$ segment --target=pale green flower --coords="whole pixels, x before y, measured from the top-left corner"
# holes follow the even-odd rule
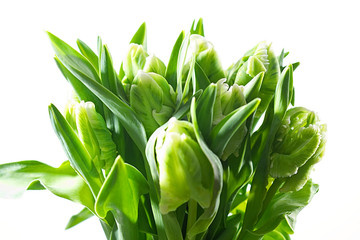
[[[167,122],[171,117],[175,109],[175,94],[171,86],[167,82],[165,78],[158,74],[154,73],[146,73],[142,71],[139,71],[133,82],[131,86],[130,93],[130,106],[133,108],[141,122],[142,122],[146,131],[148,137],[160,126]]]
[[[83,102],[85,101],[78,102],[74,101],[70,101],[67,105],[65,113],[65,118],[76,133],[95,164],[99,169],[102,168],[106,170],[110,169],[115,159],[117,153],[116,150],[116,146],[112,139],[111,133],[107,128],[104,120],[100,114],[96,112],[95,105],[91,102]]]
[[[127,80],[131,83],[135,77],[138,71],[143,69],[145,65],[146,59],[149,55],[148,54],[144,49],[142,45],[139,45],[133,43],[129,45],[129,49],[125,58],[123,62],[123,67],[125,74]]]
[[[160,200],[160,209],[163,214],[174,211],[181,205],[192,199],[196,201],[204,208],[209,207],[212,197],[213,171],[209,161],[201,149],[196,139],[192,124],[186,121],[179,121],[175,119],[171,119],[167,128],[157,137],[156,152],[156,156],[158,164],[161,199]]]
[[[246,104],[246,101],[244,95],[244,87],[239,85],[235,84],[230,87],[225,81],[227,79],[222,79],[217,82],[217,92],[214,105],[213,120],[213,125],[216,125],[222,120],[230,113],[240,107]],[[238,156],[241,143],[244,138],[246,134],[247,130],[246,126],[243,124],[237,131],[234,135],[230,140],[226,147],[222,156],[220,156],[222,160],[226,160],[231,154],[235,154],[235,156]]]
[[[165,77],[166,67],[164,63],[157,57],[154,55],[152,54],[146,58],[145,67],[144,65],[143,71],[145,72],[149,72],[156,73],[164,77]]]
[[[190,37],[190,44],[189,48],[192,54],[192,56],[195,55],[195,59],[202,69],[210,81],[214,83],[221,79],[225,77],[225,73],[224,72],[218,55],[214,48],[213,44],[205,39],[202,35],[192,34]]]
[[[326,140],[326,125],[320,123],[318,116],[313,112],[301,107],[297,107],[288,110],[283,120],[282,125],[278,131],[273,146],[272,152],[270,158],[270,175],[275,178],[285,178],[285,184],[282,189],[283,191],[290,190],[299,190],[305,184],[309,177],[310,172],[314,164],[320,160],[323,154]]]

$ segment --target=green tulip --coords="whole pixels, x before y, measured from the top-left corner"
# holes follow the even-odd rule
[[[98,169],[110,170],[116,156],[116,146],[112,139],[111,133],[107,128],[104,120],[100,114],[96,112],[95,105],[91,102],[86,102],[82,101],[80,102],[72,101],[67,104],[65,115],[65,118],[76,133]]]
[[[167,128],[158,135],[156,146],[156,154],[159,172],[160,194],[160,211],[164,214],[177,209],[181,205],[192,199],[199,203],[202,208],[209,207],[212,197],[213,171],[209,161],[201,149],[196,139],[193,126],[190,122],[173,119],[171,119]]]
[[[264,42],[259,42],[255,47],[250,50],[235,64],[230,67],[227,71],[227,82],[231,85],[235,83],[239,85],[246,85],[259,74],[262,73],[264,74],[260,89],[259,90],[258,96],[261,100],[260,106],[258,108],[255,114],[256,122],[266,110],[268,106],[273,98],[277,83],[280,77],[280,67],[279,62],[277,57],[274,53],[270,45],[269,45]]]
[[[147,136],[149,136],[160,126],[167,122],[171,117],[175,109],[175,94],[171,86],[167,82],[165,78],[158,74],[154,73],[146,73],[142,71],[139,71],[134,80],[131,86],[130,93],[130,105],[134,110],[141,122],[143,123]]]
[[[266,72],[269,66],[270,60],[269,62],[269,57],[268,52],[270,51],[270,47],[264,42],[261,42],[258,44],[252,49],[247,52],[243,58],[243,64],[241,64],[237,72],[234,84],[235,83],[239,85],[245,85],[253,78],[258,74],[261,72]]]
[[[324,152],[324,148],[326,140],[326,125],[321,124],[317,115],[313,112],[301,107],[297,107],[288,110],[283,120],[282,125],[278,131],[274,142],[270,159],[270,175],[275,178],[284,178],[285,184],[282,189],[283,191],[298,190],[307,182],[311,170],[314,164],[320,160]]]
[[[225,81],[227,79],[222,79],[217,82],[217,91],[214,105],[213,120],[213,126],[217,125],[220,121],[224,119],[228,114],[240,107],[246,104],[244,93],[244,87],[239,85],[235,84],[230,87]],[[246,126],[243,124],[237,131],[234,135],[230,140],[225,149],[220,159],[225,160],[232,154],[238,157],[239,153],[239,149],[242,142],[246,134],[247,130]]]
[[[205,39],[202,35],[192,34],[190,37],[190,50],[195,57],[196,62],[198,63],[210,81],[215,83],[220,79],[224,78],[225,74],[223,69],[218,55],[214,48],[213,44]]]
[[[133,43],[129,45],[129,49],[127,53],[126,57],[123,62],[123,67],[127,81],[132,82],[136,75],[138,71],[143,69],[145,65],[146,59],[149,55],[148,54],[144,49],[142,45],[139,45]]]
[[[146,58],[145,67],[144,65],[143,71],[145,72],[149,72],[156,73],[164,77],[165,77],[166,67],[164,63],[157,57],[154,55],[152,54]]]

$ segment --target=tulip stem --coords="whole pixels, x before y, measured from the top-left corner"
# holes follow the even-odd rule
[[[197,217],[197,202],[195,200],[191,199],[190,199],[188,203],[188,212],[187,227],[187,231],[186,229],[187,234],[186,239],[190,239],[188,235],[188,233],[193,225],[196,221]]]

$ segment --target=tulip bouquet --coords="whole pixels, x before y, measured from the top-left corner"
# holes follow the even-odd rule
[[[326,140],[326,127],[314,112],[302,107],[294,107],[293,72],[300,63],[284,65],[284,58],[289,54],[282,51],[278,57],[267,43],[260,42],[226,70],[222,66],[215,48],[204,36],[203,24],[201,18],[186,35],[182,31],[175,43],[167,65],[154,55],[147,53],[146,24],[141,25],[130,42],[127,54],[122,63],[119,72],[115,71],[108,48],[98,37],[98,49],[94,52],[82,40],[77,41],[79,52],[52,34],[48,34],[56,54],[55,62],[75,92],[62,114],[52,103],[48,108],[51,122],[68,158],[60,167],[56,168],[37,161],[25,161],[0,165],[0,197],[16,197],[26,190],[39,190],[46,189],[58,196],[83,205],[83,210],[71,217],[66,228],[70,228],[93,216],[99,219],[107,239],[143,240],[194,240],[207,239],[228,240],[289,239],[293,233],[297,214],[307,205],[318,190],[318,186],[309,178],[313,167],[322,157]]]

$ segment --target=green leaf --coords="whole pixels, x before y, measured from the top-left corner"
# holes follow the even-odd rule
[[[180,47],[178,56],[176,69],[176,73],[177,85],[176,83],[177,104],[180,105],[183,98],[183,85],[182,87],[183,81],[183,73],[188,52],[190,41],[190,34],[187,34],[181,44],[181,47]]]
[[[97,71],[98,73],[99,71],[99,59],[98,57],[92,50],[89,46],[79,39],[78,39],[76,43],[82,55],[87,58]]]
[[[60,197],[82,204],[93,211],[95,201],[91,191],[85,182],[74,170],[70,165],[69,161],[65,161],[60,167],[55,168],[43,163],[36,161],[24,161],[20,162],[9,163],[0,165],[0,197],[7,198],[14,198],[18,197],[34,183],[39,183],[52,193]],[[42,189],[40,188],[36,188],[32,187],[31,189]]]
[[[59,59],[66,67],[69,71],[73,73],[78,78],[84,75],[88,78],[90,78],[100,83],[100,79],[96,70],[92,64],[84,57],[69,45],[51,33],[47,32],[56,55]]]
[[[264,213],[261,217],[256,225],[256,233],[260,234],[264,234],[269,232],[275,229],[284,219],[290,224],[289,226],[293,228],[294,220],[297,214],[307,205],[308,205],[312,198],[318,191],[319,187],[310,180],[309,180],[301,190],[284,193],[280,193],[276,194],[269,204]]]
[[[180,49],[180,48],[185,37],[185,34],[183,30],[178,37],[176,41],[172,50],[168,64],[166,70],[165,77],[170,85],[171,85],[173,89],[177,89],[177,72],[178,60]]]
[[[213,113],[215,101],[217,90],[217,85],[212,83],[212,84],[207,87],[199,100],[199,102],[197,108],[197,112],[198,120],[200,131],[206,140],[208,139],[212,127],[213,119]]]
[[[209,86],[211,82],[210,81],[201,67],[197,62],[195,62],[193,78],[193,87],[196,91],[201,89],[204,90]]]
[[[260,73],[256,75],[253,79],[244,86],[244,95],[246,99],[247,102],[249,102],[256,98],[258,96],[263,80],[264,76],[264,72],[260,72]]]
[[[220,234],[219,237],[215,238],[218,240],[226,240],[235,239],[236,233],[237,233],[241,223],[242,219],[242,215],[241,214],[238,214],[230,216],[227,218],[226,227]]]
[[[185,82],[184,88],[182,94],[181,102],[185,102],[188,101],[190,93],[191,87],[190,83],[194,81],[196,81],[192,79],[192,78],[194,70],[195,65],[195,61],[196,62],[194,57],[192,57],[189,63],[189,68],[187,74],[187,76]],[[193,94],[195,94],[195,89],[193,89]]]
[[[211,151],[205,142],[199,128],[196,112],[196,99],[193,97],[191,107],[191,118],[193,123],[195,135],[198,142],[202,150],[208,159],[213,169],[214,178],[213,191],[213,195],[212,200],[209,207],[205,209],[203,213],[200,215],[187,233],[187,238],[191,239],[199,235],[200,237],[204,235],[210,225],[215,217],[220,203],[220,195],[223,185],[223,171],[220,159],[216,155],[215,153]]]
[[[118,117],[121,124],[126,130],[140,150],[144,152],[146,144],[146,134],[143,126],[136,116],[135,112],[125,103],[122,101],[115,95],[103,86],[96,81],[88,77],[82,73],[78,72],[79,76],[82,76],[78,79],[93,92],[114,114]]]
[[[101,75],[102,85],[112,92],[114,94],[118,96],[125,102],[127,98],[122,83],[118,80],[113,66],[113,62],[109,51],[107,46],[105,45],[104,44],[101,56]]]
[[[286,239],[282,234],[275,230],[265,235],[262,239],[265,240],[286,240]]]
[[[83,208],[80,212],[72,216],[67,224],[65,228],[66,230],[71,228],[95,215],[90,211],[89,212],[88,208]]]
[[[55,61],[58,67],[62,73],[63,75],[71,85],[80,100],[82,100],[86,102],[93,102],[95,105],[98,112],[102,113],[103,111],[103,105],[99,98],[92,93],[80,80],[71,73],[57,57],[54,57]]]
[[[264,235],[264,236],[263,240],[291,240],[290,235],[294,233],[293,229],[292,228],[286,220],[285,218],[278,226],[277,228],[270,232]]]
[[[279,65],[281,69],[281,71],[282,71],[284,67],[283,66],[283,62],[284,58],[288,55],[289,52],[287,52],[287,55],[284,51],[284,49],[282,49],[281,53],[278,58]]]
[[[231,65],[226,71],[226,81],[229,85],[233,85],[235,82],[236,76],[239,70],[242,66],[246,60],[242,58],[241,59],[236,62],[236,63]]]
[[[138,216],[138,207],[140,196],[147,193],[149,189],[146,179],[143,176],[137,169],[130,165],[124,163],[124,162],[120,156],[118,156],[98,195],[95,205],[95,210],[100,217],[105,218],[108,212],[111,211],[114,215],[116,220],[119,225],[119,229],[124,239],[137,239],[138,233],[138,228],[137,224]]]
[[[296,63],[292,63],[293,68],[294,72],[300,64],[300,62],[294,62]]]
[[[98,35],[97,42],[97,50],[99,58],[101,58],[103,46],[101,37],[99,36]],[[100,60],[99,63],[100,65]]]
[[[190,100],[185,103],[182,103],[174,113],[173,116],[174,117],[179,120],[184,118],[186,114],[188,114],[190,110],[191,104],[191,100]],[[194,98],[198,98],[202,95],[203,91],[201,90],[199,90],[193,94],[190,98],[190,99]]]
[[[210,135],[210,144],[211,148],[218,156],[222,155],[227,145],[231,138],[248,117],[253,113],[260,103],[260,99],[255,99],[247,104],[235,110],[231,113],[227,115],[224,119],[213,128]]]
[[[98,193],[102,184],[99,177],[99,173],[92,162],[88,152],[84,147],[80,140],[75,133],[72,128],[54,105],[51,104],[49,107],[49,113],[52,125],[69,159],[72,166],[84,179],[88,184],[93,193],[96,197]]]
[[[146,26],[145,22],[143,23],[142,23],[140,27],[139,27],[137,31],[134,35],[130,42],[131,43],[140,44],[138,45],[143,45],[145,52],[147,49],[147,39]]]
[[[195,28],[195,20],[193,21],[190,31],[191,34],[197,34],[203,36],[204,36],[204,33],[203,20],[204,19],[200,18],[197,23]]]
[[[293,87],[293,68],[291,64],[285,68],[281,74],[280,79],[278,83],[275,91],[274,102],[274,116],[279,118],[281,121],[284,116],[292,97]]]
[[[153,235],[157,235],[156,229],[156,225],[154,219],[151,207],[151,202],[149,196],[150,195],[144,195],[140,197],[139,208],[139,212],[138,221],[139,231]]]

